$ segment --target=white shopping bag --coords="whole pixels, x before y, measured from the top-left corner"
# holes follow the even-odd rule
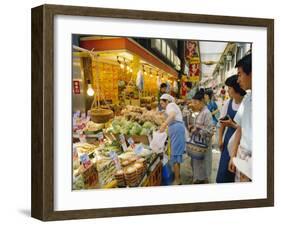
[[[150,143],[150,148],[155,152],[159,153],[163,151],[165,146],[165,142],[167,138],[167,133],[165,132],[161,133],[159,132],[155,131],[154,130],[152,139]]]
[[[234,165],[236,166],[238,170],[248,177],[250,179],[252,179],[252,159],[251,157],[244,160],[236,157],[234,157],[233,160]]]

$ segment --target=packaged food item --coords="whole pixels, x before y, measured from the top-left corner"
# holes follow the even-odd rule
[[[134,166],[130,166],[126,168],[125,173],[125,178],[127,186],[134,187],[138,185],[138,180],[136,168]]]

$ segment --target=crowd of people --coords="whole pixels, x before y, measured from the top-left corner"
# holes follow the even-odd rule
[[[211,183],[212,161],[212,150],[215,146],[221,152],[215,183],[223,183],[247,181],[252,181],[252,103],[251,99],[252,79],[252,57],[250,53],[236,63],[237,73],[227,78],[221,91],[219,94],[223,104],[219,106],[215,100],[214,90],[210,88],[191,89],[191,85],[187,83],[188,91],[184,103],[183,110],[172,96],[167,93],[165,84],[161,84],[159,96],[159,110],[165,111],[167,118],[160,128],[160,132],[165,132],[168,128],[168,136],[170,140],[171,148],[170,164],[173,166],[174,178],[173,184],[177,185],[182,183],[180,172],[181,163],[183,163],[183,154],[186,153],[190,156],[193,176],[192,183],[196,184]],[[204,149],[203,157],[190,154],[188,143],[198,134],[205,137],[200,144],[194,143],[200,147],[204,144],[207,148]],[[225,99],[227,93],[230,99]]]

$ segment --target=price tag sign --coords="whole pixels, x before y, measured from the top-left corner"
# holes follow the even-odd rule
[[[77,160],[78,158],[78,153],[76,147],[74,147],[73,150],[73,160]]]
[[[121,165],[118,157],[115,151],[110,151],[109,154],[110,157],[114,162],[117,170],[120,170],[121,169]]]
[[[135,144],[133,139],[130,137],[128,140],[128,142],[133,149],[135,148]]]
[[[140,144],[136,146],[134,150],[134,152],[138,155],[140,155],[144,148],[143,149],[143,145]]]
[[[119,139],[120,139],[120,143],[124,152],[125,151],[127,150],[127,146],[125,138],[126,137],[122,134],[120,134]]]
[[[78,133],[79,133],[79,139],[81,143],[86,143],[87,142],[86,137],[85,133],[84,135],[83,133],[80,129]]]
[[[97,137],[100,143],[103,143],[104,139],[104,134],[101,132],[97,134]]]
[[[86,154],[84,154],[80,156],[80,160],[84,168],[87,169],[91,164],[91,160],[90,160],[88,155]]]

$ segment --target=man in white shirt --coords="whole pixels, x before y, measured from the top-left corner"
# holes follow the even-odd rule
[[[248,54],[241,59],[237,62],[236,66],[238,70],[238,82],[241,88],[247,92],[239,108],[234,120],[237,124],[237,129],[234,138],[231,154],[231,158],[229,164],[229,170],[232,172],[236,172],[236,181],[250,181],[252,178],[252,123],[252,98],[251,94],[252,84],[252,55]],[[240,167],[241,164],[244,167]]]

